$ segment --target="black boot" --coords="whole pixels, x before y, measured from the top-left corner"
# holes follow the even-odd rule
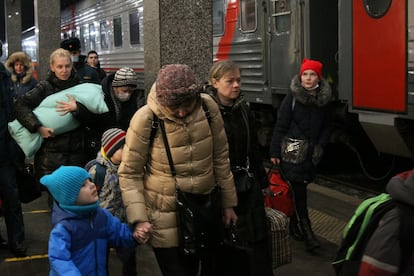
[[[8,247],[8,243],[6,239],[5,241],[1,235],[0,233],[0,249],[7,249]]]
[[[299,241],[303,241],[304,239],[303,232],[296,216],[297,215],[292,215],[294,216],[290,217],[289,224],[289,232],[291,237],[295,240]]]
[[[9,244],[9,248],[12,254],[16,257],[26,257],[27,255],[26,256],[27,247],[21,242],[15,241],[17,242],[12,242]]]
[[[312,252],[316,249],[320,247],[320,243],[319,242],[315,237],[311,227],[311,224],[309,219],[301,219],[300,222],[303,232],[305,240],[306,248],[307,251]]]

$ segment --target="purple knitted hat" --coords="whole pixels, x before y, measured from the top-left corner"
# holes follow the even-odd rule
[[[189,66],[182,64],[171,64],[165,66],[161,68],[158,74],[156,82],[156,97],[159,103],[166,106],[179,106],[184,103],[188,102],[197,98],[202,88],[200,83]]]

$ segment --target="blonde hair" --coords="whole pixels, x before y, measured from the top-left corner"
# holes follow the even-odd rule
[[[220,80],[225,74],[234,72],[235,70],[239,70],[240,72],[240,67],[232,61],[230,60],[224,60],[216,62],[212,65],[212,66],[209,71],[209,75],[208,77],[210,85],[214,79],[216,80]]]
[[[52,52],[52,54],[50,56],[50,65],[54,64],[54,61],[59,57],[64,57],[68,58],[71,62],[72,64],[71,57],[71,53],[68,51],[62,48],[59,48]]]

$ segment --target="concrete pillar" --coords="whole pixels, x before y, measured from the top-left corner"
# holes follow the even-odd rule
[[[200,0],[185,0],[181,1],[161,0],[144,0],[144,30],[145,38],[144,45],[145,91],[148,92],[156,78],[159,69],[164,65],[174,63],[181,63],[189,65],[194,71],[201,81],[207,80],[208,72],[213,60],[212,37],[212,1]]]
[[[38,72],[39,80],[43,80],[46,79],[49,68],[49,58],[51,53],[56,49],[60,47],[60,1],[40,0],[34,0],[35,26],[35,31],[38,35],[38,42],[37,40],[38,50],[37,54],[38,60]]]
[[[21,8],[21,1],[17,1],[6,1],[6,36],[7,40],[8,48],[7,54],[9,55],[14,52],[22,50],[22,39]]]

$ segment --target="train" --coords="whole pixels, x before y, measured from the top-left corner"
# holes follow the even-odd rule
[[[412,160],[414,153],[414,0],[329,0],[321,1],[299,0],[212,0],[213,60],[231,59],[241,67],[242,93],[256,116],[259,142],[264,147],[269,144],[280,103],[289,90],[290,80],[298,71],[303,58],[311,58],[323,62],[323,74],[331,85],[334,95],[333,108],[334,130],[331,136],[331,144],[345,144],[359,155],[373,153],[374,159],[382,157],[397,157]],[[99,53],[101,65],[106,71],[112,72],[123,66],[133,67],[139,76],[142,88],[145,74],[144,61],[143,0],[106,1],[80,0],[61,11],[61,38],[79,37],[84,53],[94,49]]]

